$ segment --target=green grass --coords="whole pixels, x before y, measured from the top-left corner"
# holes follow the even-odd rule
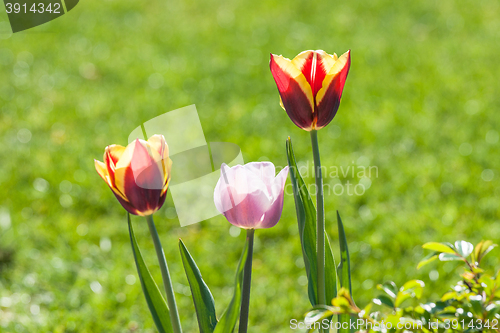
[[[331,124],[318,133],[323,166],[369,165],[378,167],[378,177],[371,177],[371,185],[363,196],[331,195],[325,196],[327,231],[338,249],[335,209],[340,211],[350,246],[353,275],[353,292],[357,303],[364,304],[377,295],[376,284],[392,279],[399,285],[413,277],[425,280],[427,297],[440,295],[451,283],[457,264],[429,265],[417,272],[416,264],[425,255],[419,246],[427,241],[500,240],[500,168],[498,130],[500,125],[498,68],[500,11],[497,1],[431,1],[397,2],[385,0],[312,3],[308,1],[236,1],[228,2],[184,0],[175,2],[83,1],[68,14],[40,27],[10,35],[4,22],[0,24],[0,265],[0,332],[155,332],[135,271],[124,211],[94,169],[93,158],[101,159],[106,144],[125,144],[129,133],[142,122],[179,107],[196,103],[207,141],[234,142],[241,147],[245,161],[268,160],[280,166],[286,164],[285,139],[291,135],[298,161],[312,163],[309,135],[293,125],[279,105],[278,93],[268,67],[269,52],[291,57],[306,49],[321,49],[339,54],[352,49],[352,64],[339,112]],[[256,232],[250,323],[251,332],[289,332],[289,319],[302,317],[309,307],[292,195],[285,197],[284,213],[277,227]],[[221,216],[181,229],[170,197],[155,219],[170,267],[185,332],[197,331],[195,315],[176,242],[181,236],[215,295],[219,315],[231,298],[233,277],[245,235],[230,236],[230,224]],[[136,217],[134,221],[139,242],[158,283],[161,277],[145,221]],[[165,83],[154,90],[148,81],[152,73],[160,73]],[[359,183],[357,177],[326,178],[324,183]],[[499,265],[498,255],[490,255],[489,264]],[[6,13],[1,13],[0,21],[7,21]],[[306,182],[315,182],[310,172]]]

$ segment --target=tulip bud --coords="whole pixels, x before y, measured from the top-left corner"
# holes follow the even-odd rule
[[[126,210],[132,214],[143,216],[151,215],[162,207],[165,200],[170,178],[171,161],[168,156],[168,148],[163,135],[154,135],[147,141],[137,139],[126,147],[115,145],[111,145],[106,147],[104,155],[104,163],[99,161],[95,160],[95,167],[100,176],[104,179],[113,192],[120,203]]]
[[[281,216],[284,198],[284,188],[288,172],[288,166],[281,170],[279,174],[275,177],[275,166],[270,162],[254,162],[244,165],[237,165],[230,168],[224,163],[221,168],[221,176],[216,186],[214,193],[214,197],[215,205],[218,211],[223,214],[230,223],[238,227],[248,229],[253,229],[270,228],[277,224]]]
[[[295,124],[299,127],[308,131],[321,129],[330,123],[339,108],[341,96],[350,66],[350,50],[338,58],[336,54],[331,55],[321,50],[315,51],[304,51],[291,60],[271,53],[270,68],[281,97],[281,105]]]

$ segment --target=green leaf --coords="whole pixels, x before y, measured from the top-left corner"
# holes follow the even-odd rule
[[[390,298],[396,298],[396,294],[398,293],[398,289],[396,284],[392,281],[388,281],[390,282],[386,282],[377,286],[377,289],[384,291]]]
[[[425,249],[427,249],[442,253],[448,253],[453,254],[456,252],[455,251],[451,245],[452,244],[445,243],[431,242],[427,242],[429,243],[425,243],[422,247]]]
[[[204,281],[200,272],[194,260],[187,249],[182,240],[179,240],[179,246],[182,260],[186,275],[189,282],[192,296],[196,311],[200,333],[212,333],[217,324],[215,306],[213,297],[208,287]]]
[[[391,308],[394,308],[394,304],[392,299],[389,297],[385,295],[381,295],[374,299],[373,298],[373,302],[378,305],[385,305]]]
[[[438,253],[436,252],[434,252],[427,256],[418,263],[417,268],[418,269],[419,269],[424,266],[432,262],[438,258]]]
[[[135,261],[137,268],[140,282],[149,308],[157,328],[160,333],[173,333],[172,323],[171,325],[169,310],[166,302],[161,293],[144,261],[135,236],[130,218],[130,213],[127,214],[131,243]]]
[[[314,309],[307,313],[304,321],[306,325],[306,327],[309,326],[312,327],[306,331],[309,333],[313,333],[316,329],[314,323],[320,323],[325,319],[332,317],[334,308],[336,311],[337,309],[335,308],[329,307],[325,309]]]
[[[455,243],[455,247],[457,251],[463,258],[467,258],[473,251],[474,250],[474,246],[470,243],[465,241],[456,241]]]
[[[215,328],[214,333],[232,333],[237,322],[239,317],[241,304],[242,292],[243,279],[245,262],[248,256],[249,246],[248,239],[241,255],[239,263],[237,268],[235,280],[235,284],[233,297],[228,307],[224,313],[221,317]]]
[[[481,262],[482,258],[497,246],[497,244],[495,244],[490,240],[485,240],[487,241],[482,241],[476,245],[474,252],[475,254],[475,260],[479,263]]]
[[[337,219],[339,238],[339,243],[341,256],[341,260],[338,267],[338,273],[341,287],[349,291],[349,296],[350,294],[352,299],[351,273],[350,272],[350,262],[349,253],[346,236],[341,218],[337,210]],[[339,332],[348,332],[352,331],[349,328],[345,329],[343,323],[347,323],[347,327],[350,327],[350,323],[351,319],[349,314],[340,314],[339,317],[340,327]]]
[[[339,241],[341,257],[341,260],[338,267],[340,279],[340,286],[347,289],[352,296],[351,278],[350,269],[350,262],[349,253],[346,236],[341,218],[337,210],[337,218],[339,237]]]
[[[489,246],[482,252],[481,259],[484,258],[485,255],[487,254],[496,247],[499,245],[496,244],[491,244],[493,245]]]
[[[326,284],[325,288],[326,298],[327,304],[333,299],[337,296],[337,272],[336,268],[337,268],[333,254],[331,248],[331,244],[328,236],[325,232],[325,282]]]
[[[423,288],[425,287],[425,283],[423,281],[419,280],[411,280],[407,282],[401,287],[400,291],[403,292],[411,290],[415,293],[415,297],[419,298],[421,297],[423,292]]]
[[[444,261],[463,261],[464,259],[458,255],[457,254],[441,253],[439,256],[439,260]]]
[[[474,260],[478,262],[480,262],[480,258],[483,251],[483,245],[485,241],[483,240],[482,240],[475,246],[474,253]],[[490,242],[492,241],[487,241]]]
[[[306,186],[298,170],[290,137],[286,144],[287,155],[290,172],[290,177],[293,188],[299,232],[306,272],[308,279],[308,295],[312,306],[318,305],[317,288],[317,264],[316,241],[316,210]],[[326,293],[326,298],[328,302],[337,296],[337,277],[336,266],[328,236],[325,236],[325,271]]]
[[[423,293],[423,289],[425,285],[424,281],[418,280],[412,280],[405,283],[400,289],[397,295],[395,302],[395,307],[400,307],[402,303],[408,299],[413,298],[420,299]]]

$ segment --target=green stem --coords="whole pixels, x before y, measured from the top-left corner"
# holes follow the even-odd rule
[[[318,299],[319,305],[326,305],[325,280],[325,238],[324,215],[324,205],[323,182],[321,168],[320,156],[318,142],[317,131],[315,130],[310,131],[313,154],[315,169],[316,192],[317,208],[317,242],[316,246],[317,256],[317,279]]]
[[[247,333],[249,312],[250,296],[251,284],[252,262],[253,253],[254,235],[254,229],[247,229],[247,241],[249,245],[248,251],[248,255],[246,260],[244,270],[242,300],[240,316],[239,329],[238,333]]]
[[[181,326],[173,289],[169,272],[166,260],[156,228],[153,219],[153,214],[146,217],[150,233],[152,237],[161,271],[162,277],[163,282],[166,294],[168,306],[170,311],[170,317],[173,328],[173,333],[182,333],[182,329]]]

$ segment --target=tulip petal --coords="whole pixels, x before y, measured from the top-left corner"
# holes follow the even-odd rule
[[[106,165],[111,183],[112,188],[116,187],[115,182],[115,166],[117,162],[122,155],[126,148],[122,146],[118,145],[111,145],[106,147],[104,155],[104,164]]]
[[[321,89],[323,81],[328,72],[335,64],[335,60],[333,56],[328,54],[324,50],[310,51],[303,51],[292,60],[292,62],[302,73],[312,89],[312,95],[316,96],[317,92]]]
[[[123,154],[126,148],[120,145],[113,144],[106,147],[104,155],[104,159],[105,161],[108,157],[112,163],[113,166],[116,166],[116,164]]]
[[[272,187],[272,191],[271,193],[273,198],[277,198],[280,193],[284,191],[284,187],[288,176],[289,168],[290,167],[286,166],[279,172],[277,176],[273,179],[271,187]]]
[[[116,170],[116,174],[123,173],[123,177],[124,181],[122,185],[123,187],[123,192],[126,196],[127,202],[137,211],[135,212],[129,211],[134,214],[143,216],[152,214],[162,206],[165,199],[166,194],[162,194],[162,189],[156,189],[146,188],[138,185],[135,179],[135,173],[131,167],[126,168],[120,168]],[[154,173],[154,168],[151,172],[148,170],[144,173],[146,177],[150,177],[148,173]],[[121,201],[119,202],[128,210],[125,204]]]
[[[167,193],[169,183],[170,181],[170,175],[171,171],[172,161],[171,159],[167,157],[167,158],[163,160],[163,166],[162,164],[163,169],[164,181],[164,185],[162,193],[162,196],[166,191]]]
[[[147,142],[151,148],[158,152],[159,156],[163,159],[164,159],[168,158],[169,152],[168,146],[163,135],[153,135],[153,136],[149,138]]]
[[[261,191],[257,191],[252,193],[248,193],[242,196],[239,196],[239,203],[235,206],[223,212],[223,214],[230,223],[242,228],[255,228],[261,221],[265,213],[271,207],[271,202],[265,192]],[[225,207],[231,207],[230,193],[235,194],[236,190],[233,186],[228,186],[225,191],[222,192],[222,201]]]
[[[216,186],[214,193],[214,201],[217,209],[227,218],[230,223],[243,228],[254,228],[261,220],[264,214],[270,207],[272,199],[265,184],[258,176],[259,168],[256,166],[245,167],[240,165],[230,168],[224,163],[221,168],[221,176]]]
[[[263,217],[261,222],[255,227],[257,229],[270,228],[274,226],[278,223],[282,213],[284,198],[284,194],[282,191],[276,199],[265,213]]]
[[[116,187],[114,183],[114,175],[112,178],[108,172],[109,168],[106,164],[97,160],[95,160],[95,166],[96,170],[98,173],[106,182],[115,195],[123,200],[127,200],[123,193],[118,189]]]
[[[270,228],[276,225],[280,219],[282,213],[284,198],[284,188],[288,174],[289,167],[287,166],[281,170],[274,180],[272,186],[273,190],[274,200],[270,208],[266,212],[261,222],[256,228]]]
[[[236,193],[233,193],[235,205],[238,205],[246,196],[248,194],[261,191],[267,195],[269,201],[273,200],[269,192],[267,191],[267,187],[263,180],[260,177],[260,173],[251,171],[246,168],[246,166],[238,165],[230,168],[223,162],[221,169],[221,175],[220,179],[221,185],[231,186],[235,189]]]
[[[314,109],[314,99],[311,87],[303,74],[289,59],[279,56],[271,54],[270,66],[271,72],[277,85],[281,98],[281,104],[293,122],[299,127],[307,130],[311,129],[313,119],[312,116]]]
[[[338,109],[345,82],[349,71],[351,61],[350,54],[350,50],[341,56],[335,63],[323,80],[322,87],[316,96],[317,109],[318,111],[316,128],[319,129],[329,124],[336,114]]]
[[[124,188],[126,173],[130,168],[132,171],[132,175],[137,186],[146,189],[163,189],[165,184],[165,179],[163,171],[162,161],[158,152],[150,147],[145,140],[136,139],[133,143],[129,144],[117,164],[115,172],[115,185],[120,191],[128,196],[126,191]]]
[[[152,150],[156,151],[161,159],[161,164],[162,168],[161,169],[164,176],[164,187],[163,189],[165,193],[168,188],[168,184],[170,179],[170,175],[172,163],[171,159],[169,157],[169,149],[167,144],[163,135],[154,135],[148,139],[147,143],[151,146]]]
[[[273,163],[269,162],[251,162],[244,165],[245,169],[251,172],[255,175],[261,180],[264,185],[262,189],[266,188],[270,197],[272,197],[272,184],[275,178],[275,167]]]
[[[113,192],[115,196],[119,202],[122,206],[126,210],[130,213],[134,215],[141,215],[139,211],[129,202],[125,199],[120,196],[116,191],[112,189]]]
[[[127,146],[116,166],[115,175],[115,182],[116,192],[124,194],[124,202],[120,200],[120,202],[130,213],[138,215],[150,215],[160,208],[165,199],[166,191],[164,187],[165,181],[161,169],[161,160],[157,151],[152,149],[144,140],[137,139]],[[127,203],[135,209],[135,212],[127,208]],[[150,155],[154,155],[160,161],[159,163]]]
[[[97,160],[94,160],[96,170],[103,180],[111,187],[112,187],[108,172],[108,170],[105,163],[101,162]]]

